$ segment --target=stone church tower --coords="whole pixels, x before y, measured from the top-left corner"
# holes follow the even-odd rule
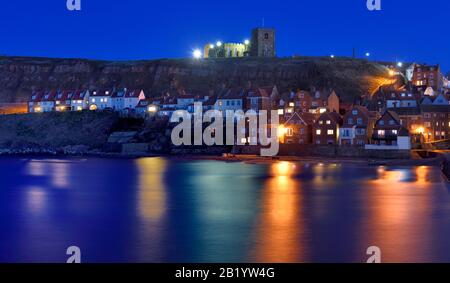
[[[275,30],[267,28],[255,28],[252,32],[252,37],[250,55],[252,57],[275,57],[276,53],[275,52]]]

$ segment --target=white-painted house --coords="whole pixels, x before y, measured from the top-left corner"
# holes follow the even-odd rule
[[[54,111],[55,107],[55,98],[57,94],[57,92],[55,91],[47,91],[49,92],[45,92],[40,101],[39,106],[41,111],[38,112],[49,112]]]
[[[111,100],[112,92],[108,90],[105,91],[103,90],[101,91],[93,91],[89,98],[89,109],[92,110],[101,110],[108,109],[108,108],[112,109],[112,98]]]
[[[72,97],[71,98],[71,103],[70,101],[72,111],[81,111],[89,108],[89,91],[87,90],[83,91],[79,91],[79,90],[74,92]]]
[[[127,90],[125,91],[124,100],[124,108],[122,109],[134,109],[138,104],[140,100],[144,100],[146,98],[143,90],[136,90],[130,91],[132,90]]]

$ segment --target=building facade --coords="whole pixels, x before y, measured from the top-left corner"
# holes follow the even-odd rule
[[[313,143],[317,145],[334,145],[338,144],[339,131],[342,124],[342,119],[338,113],[334,112],[326,112],[321,114],[317,121],[313,124]]]

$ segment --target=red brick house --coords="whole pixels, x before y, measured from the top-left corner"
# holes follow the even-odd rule
[[[334,145],[338,144],[339,129],[342,125],[342,118],[338,113],[334,112],[326,112],[321,114],[313,126],[313,143],[317,145]]]
[[[312,127],[315,121],[314,115],[310,113],[300,113],[294,112],[286,121],[282,126],[283,133],[280,137],[280,143],[293,144],[312,144]]]
[[[432,87],[434,91],[441,91],[443,87],[443,75],[441,71],[440,65],[416,65],[414,69],[412,81],[414,85],[419,87],[422,86]]]
[[[371,137],[375,121],[375,116],[370,113],[368,109],[362,106],[354,106],[351,110],[347,111],[343,117],[343,124],[340,129],[339,138],[339,144],[346,145],[356,145],[363,146],[369,142],[369,137]]]
[[[423,126],[420,130],[423,136],[425,142],[431,142],[450,138],[450,105],[422,105],[421,108]]]

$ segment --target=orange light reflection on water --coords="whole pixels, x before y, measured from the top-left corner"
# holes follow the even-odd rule
[[[299,245],[301,235],[303,231],[303,224],[299,216],[301,201],[299,190],[300,183],[293,177],[296,171],[296,164],[289,162],[279,162],[271,166],[272,177],[267,181],[263,190],[261,202],[262,203],[260,217],[257,224],[254,257],[256,262],[295,262],[302,258],[303,249]]]

